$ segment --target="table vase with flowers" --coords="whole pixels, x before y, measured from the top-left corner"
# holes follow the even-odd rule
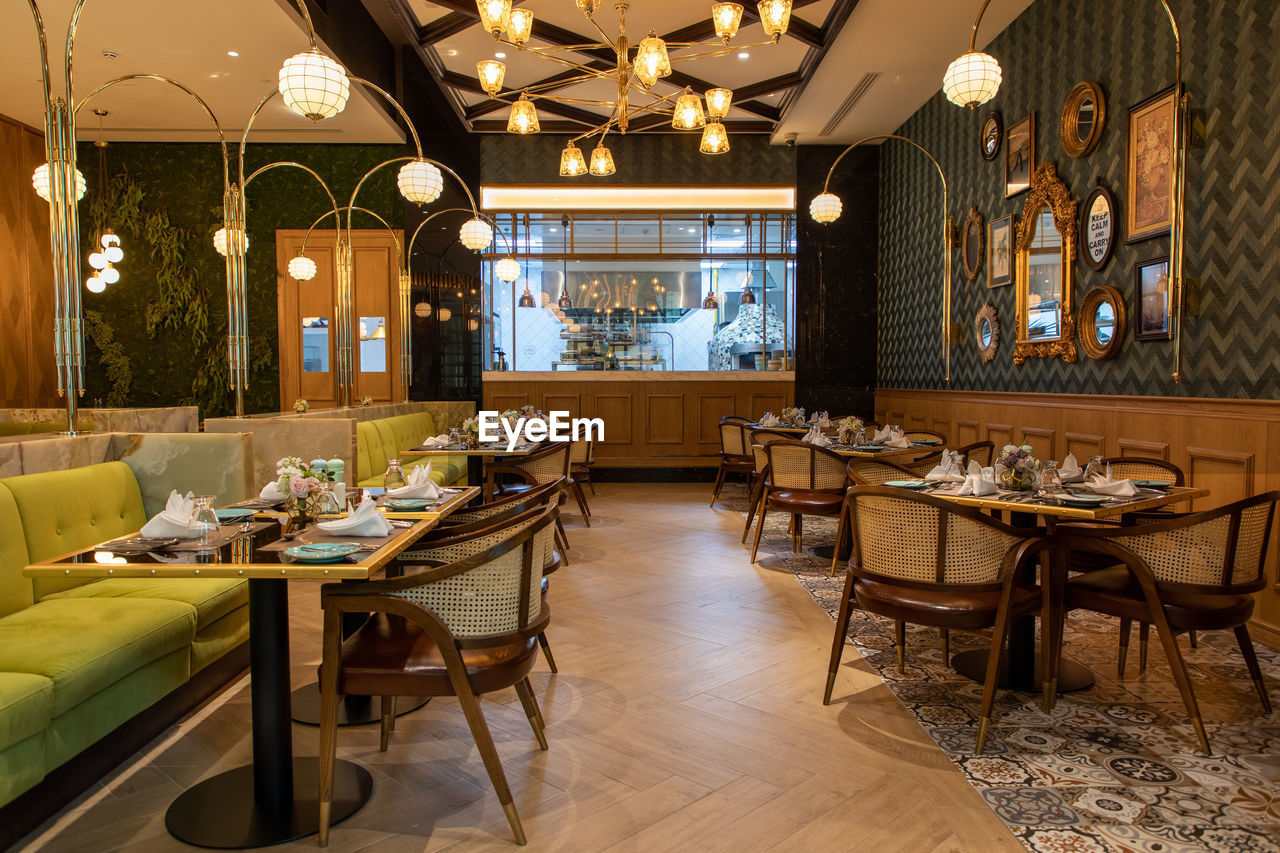
[[[1033,456],[1034,450],[1030,445],[1010,445],[1004,446],[995,462],[995,466],[1000,484],[1004,488],[1011,491],[1025,491],[1034,487],[1043,464]]]

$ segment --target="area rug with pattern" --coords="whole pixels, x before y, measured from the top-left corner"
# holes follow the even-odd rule
[[[1197,649],[1179,638],[1213,751],[1202,755],[1154,630],[1146,672],[1138,673],[1136,628],[1125,678],[1117,678],[1118,620],[1077,612],[1068,618],[1064,655],[1093,669],[1097,680],[1092,688],[1062,695],[1049,715],[1041,710],[1038,694],[999,690],[984,755],[973,755],[982,686],[956,673],[943,658],[938,630],[908,625],[905,673],[899,674],[891,621],[855,610],[846,641],[868,663],[1027,849],[1047,853],[1179,853],[1183,851],[1280,851],[1280,719],[1265,716],[1231,632],[1201,633]],[[813,548],[835,541],[835,520],[805,518],[804,553],[794,554],[785,515],[770,515],[763,530],[759,559],[790,571],[834,621],[845,582],[841,572],[830,578],[830,560],[815,556]],[[1274,701],[1280,701],[1280,654],[1254,639],[1263,672]],[[951,653],[989,646],[989,636],[951,632]],[[726,506],[746,507],[745,489],[725,487]],[[832,702],[841,701],[838,683]]]

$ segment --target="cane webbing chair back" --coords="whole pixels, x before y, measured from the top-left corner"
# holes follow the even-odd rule
[[[721,454],[733,456],[745,456],[749,453],[748,449],[749,445],[746,430],[743,424],[735,421],[731,422],[726,419],[722,419],[719,425],[721,444]]]
[[[852,507],[856,565],[862,573],[924,584],[991,585],[999,583],[1011,562],[1015,550],[1027,537],[1009,533],[982,517],[960,512],[941,501],[927,502],[910,493],[901,495],[861,494],[861,487],[854,487],[849,497]]]
[[[507,465],[522,470],[539,485],[544,485],[568,476],[570,460],[570,444],[566,442],[558,442],[543,450],[536,451],[525,457],[515,457],[508,461]]]
[[[944,434],[932,430],[922,429],[906,429],[904,432],[905,437],[913,441],[935,439],[945,443],[948,439]]]
[[[880,485],[888,481],[908,479],[913,473],[888,463],[854,457],[847,462],[848,475],[856,485]]]
[[[593,439],[576,439],[570,442],[570,464],[586,464],[593,461]]]
[[[1110,465],[1114,479],[1142,479],[1162,482],[1181,487],[1185,482],[1185,475],[1179,466],[1160,460],[1137,457],[1113,457],[1103,460],[1103,465]]]
[[[994,443],[988,440],[971,443],[956,449],[966,464],[970,461],[976,461],[981,467],[991,467],[994,453]]]
[[[555,498],[558,493],[561,484],[558,480],[531,488],[525,491],[502,497],[491,502],[469,507],[455,512],[441,520],[441,525],[446,526],[471,523],[519,513]]]
[[[926,474],[939,464],[941,459],[941,450],[915,460],[899,463],[899,466],[906,471],[919,476]]]
[[[844,488],[847,482],[846,464],[843,457],[811,444],[793,440],[778,440],[765,445],[764,449],[770,470],[769,484],[776,489],[831,490]]]

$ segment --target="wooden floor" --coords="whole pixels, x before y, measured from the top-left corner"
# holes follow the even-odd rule
[[[820,704],[833,624],[789,573],[749,565],[738,512],[707,508],[709,484],[608,485],[591,500],[595,518],[589,530],[567,513],[572,563],[552,578],[550,639],[561,673],[553,677],[540,659],[532,677],[548,726],[549,752],[539,751],[513,690],[483,701],[533,851],[792,850],[1022,850],[984,802],[857,655],[847,652],[832,706]],[[372,770],[374,797],[364,809],[334,829],[329,850],[341,851],[518,850],[455,701],[438,700],[399,721],[389,752],[377,752],[377,726],[340,729],[339,754]],[[179,791],[208,774],[244,763],[250,758],[246,680],[159,740],[28,841],[31,850],[187,850],[164,831],[163,811]],[[291,587],[295,686],[313,680],[319,647],[318,587],[298,582]],[[313,755],[318,730],[295,725],[295,751]],[[273,849],[315,850],[314,838]]]

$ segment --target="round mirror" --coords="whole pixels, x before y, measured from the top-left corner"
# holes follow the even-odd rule
[[[1067,154],[1073,157],[1083,157],[1092,152],[1099,143],[1106,114],[1104,97],[1099,84],[1090,82],[1081,82],[1073,88],[1065,101],[1061,118],[1060,137]]]
[[[994,358],[998,348],[1000,329],[994,306],[988,303],[977,312],[974,329],[977,346],[981,357],[984,363],[990,362]]]
[[[1123,299],[1118,291],[1111,287],[1102,286],[1092,289],[1085,297],[1081,305],[1080,339],[1081,347],[1089,357],[1098,360],[1110,358],[1118,352],[1123,340],[1125,321],[1125,308]]]
[[[1096,105],[1090,97],[1082,99],[1077,109],[1076,122],[1076,134],[1078,142],[1083,145],[1088,139],[1091,134],[1096,117]]]
[[[984,159],[988,161],[994,160],[999,150],[1002,137],[1002,122],[998,112],[991,112],[986,118],[982,126],[980,142],[980,150]]]
[[[1093,320],[1094,336],[1096,341],[1101,345],[1107,345],[1115,334],[1115,311],[1108,302],[1100,302],[1095,312]]]
[[[990,322],[984,318],[981,322],[980,340],[984,348],[990,346],[992,335],[992,331]]]

